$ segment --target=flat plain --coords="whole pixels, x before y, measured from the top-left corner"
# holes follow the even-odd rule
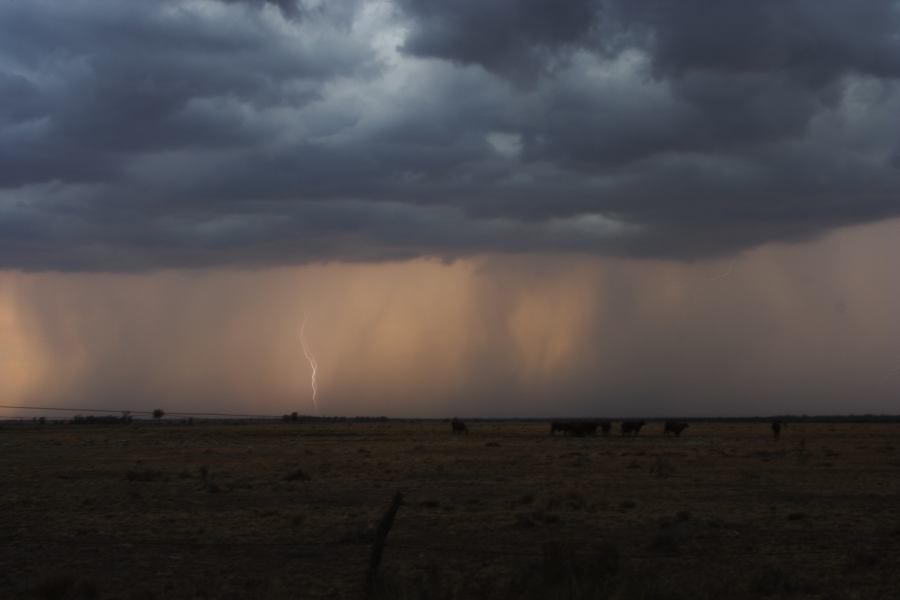
[[[0,435],[0,598],[362,598],[375,527],[397,491],[405,495],[386,543],[375,596],[382,598],[894,598],[900,594],[900,424],[788,424],[776,442],[767,423],[695,423],[680,437],[663,437],[660,423],[649,423],[636,439],[617,435],[578,438],[551,434],[548,422],[470,421],[468,434],[452,435],[448,421],[408,421],[309,423],[177,423],[164,422],[109,426],[60,424],[2,426]]]

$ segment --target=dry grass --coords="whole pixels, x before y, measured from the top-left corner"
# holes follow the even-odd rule
[[[0,439],[0,598],[354,598],[360,595],[375,523],[396,489],[406,494],[385,550],[381,597],[406,598],[895,598],[900,587],[900,518],[895,508],[900,494],[900,425],[790,424],[776,443],[765,424],[694,424],[680,439],[662,437],[660,424],[649,424],[638,439],[550,437],[547,423],[469,423],[470,435],[453,437],[446,422],[340,424],[59,426],[4,428]]]

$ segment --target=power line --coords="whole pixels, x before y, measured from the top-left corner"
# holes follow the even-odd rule
[[[262,415],[248,414],[226,413],[220,413],[186,412],[166,412],[166,415],[185,416],[194,416],[231,417],[246,418],[269,419],[281,419],[282,415]]]
[[[50,411],[84,412],[124,413],[137,414],[153,414],[153,411],[129,410],[107,409],[85,408],[61,407],[18,406],[10,405],[0,405],[0,408],[11,409],[37,410]]]
[[[117,409],[83,408],[63,407],[26,406],[8,405],[0,405],[0,408],[7,409],[48,411],[80,412],[92,413],[110,413],[138,415],[153,415],[155,411],[145,410]],[[164,415],[175,416],[193,416],[247,418],[266,419],[281,419],[280,415],[268,415],[213,412],[190,412],[176,411],[170,412],[166,411]]]

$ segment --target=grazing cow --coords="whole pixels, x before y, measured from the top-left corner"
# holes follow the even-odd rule
[[[670,434],[674,434],[677,438],[684,430],[689,427],[689,423],[674,421],[666,421],[664,428],[664,435],[667,436]]]
[[[773,436],[775,440],[779,440],[782,425],[782,421],[780,419],[776,419],[772,421],[771,426],[773,432]]]
[[[609,436],[612,426],[612,421],[600,421],[599,424],[600,427],[604,436]]]
[[[638,435],[641,429],[645,425],[645,421],[623,421],[621,424],[621,432],[623,436],[627,435],[636,436]]]
[[[451,422],[451,430],[453,434],[457,434],[468,433],[468,429],[465,423],[458,419],[454,418]]]

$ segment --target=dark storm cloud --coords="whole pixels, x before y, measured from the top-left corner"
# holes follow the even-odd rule
[[[852,3],[841,0],[761,0],[754,2],[727,0],[713,3],[703,0],[689,0],[675,3],[662,0],[614,0],[615,15],[624,24],[647,36],[647,42],[653,51],[654,63],[661,72],[683,73],[692,69],[706,69],[727,72],[791,72],[801,82],[811,86],[823,84],[850,70],[881,76],[896,76],[900,71],[900,41],[897,37],[898,7],[894,0],[879,0],[863,3]]]
[[[414,26],[402,49],[415,55],[445,59],[467,64],[480,64],[491,70],[514,72],[521,76],[529,76],[566,52],[587,43],[597,24],[600,4],[595,0],[573,0],[569,2],[557,2],[553,0],[503,0],[487,3],[470,0],[449,3],[438,0],[398,0],[402,9],[414,22]]]
[[[0,4],[0,265],[8,268],[114,270],[226,264],[259,265],[333,259],[374,260],[430,255],[452,258],[488,251],[575,251],[622,255],[692,257],[729,253],[770,240],[803,239],[845,224],[879,219],[900,213],[897,112],[900,105],[900,10],[896,1],[664,2],[659,0],[444,2],[397,0],[393,3],[241,0],[177,0],[137,4],[87,0],[63,4],[41,0]]]
[[[219,0],[222,2],[232,4],[242,3],[245,4],[258,7],[262,7],[266,5],[270,5],[278,7],[284,15],[291,17],[296,17],[300,15],[300,8],[296,0]]]

